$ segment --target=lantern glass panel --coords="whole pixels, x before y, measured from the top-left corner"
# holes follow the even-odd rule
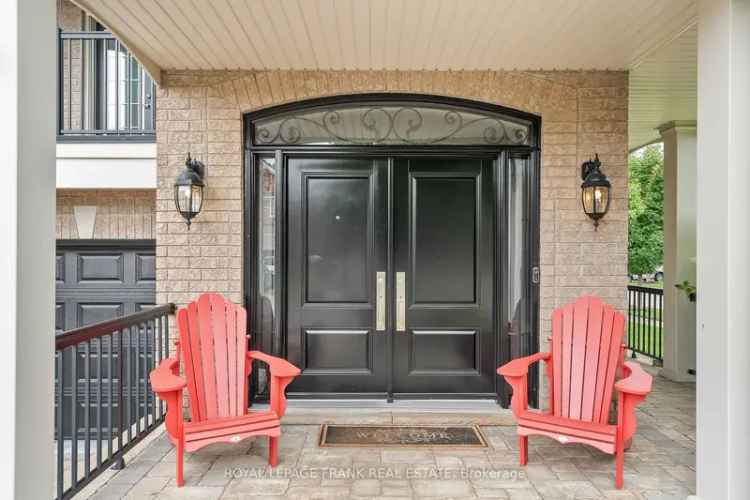
[[[588,215],[600,215],[605,213],[608,205],[609,189],[603,186],[588,186],[583,188],[582,198],[584,210]]]
[[[181,213],[185,214],[190,212],[191,204],[191,191],[193,186],[189,185],[178,185],[177,188],[177,197],[178,209]]]
[[[192,198],[191,196],[192,203],[190,207],[190,211],[195,214],[199,213],[201,209],[202,205],[202,197],[203,191],[202,186],[196,185],[192,185]]]

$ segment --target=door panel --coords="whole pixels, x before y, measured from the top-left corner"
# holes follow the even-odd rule
[[[494,392],[495,347],[493,326],[494,238],[492,162],[487,160],[451,158],[411,158],[396,160],[394,170],[395,179],[394,210],[395,235],[394,254],[395,272],[405,272],[405,328],[394,330],[393,389],[394,394],[460,394],[489,395]]]
[[[328,303],[332,302],[367,303],[369,298],[368,281],[368,231],[370,178],[308,177],[304,192],[307,216],[305,231],[308,258],[306,268],[306,303]]]
[[[413,273],[413,303],[476,303],[476,250],[475,246],[477,205],[477,177],[446,177],[414,176],[412,180],[412,201],[411,250]]]
[[[302,373],[289,388],[290,393],[306,393],[327,394],[356,393],[386,395],[389,367],[387,331],[376,331],[376,272],[386,270],[386,245],[387,161],[383,159],[329,158],[289,158],[288,163],[288,221],[287,353],[290,360],[302,368]]]

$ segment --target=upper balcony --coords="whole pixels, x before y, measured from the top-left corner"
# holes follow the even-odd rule
[[[77,32],[59,31],[58,60],[58,142],[115,142],[120,141],[155,142],[155,126],[156,90],[154,81],[128,50],[111,33],[103,31],[87,31]]]

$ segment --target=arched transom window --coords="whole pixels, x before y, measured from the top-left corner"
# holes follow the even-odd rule
[[[531,145],[531,122],[520,117],[510,116],[471,107],[437,102],[407,101],[389,101],[380,99],[321,105],[281,112],[254,120],[251,135],[253,144],[258,146],[327,145],[455,145],[526,146]]]

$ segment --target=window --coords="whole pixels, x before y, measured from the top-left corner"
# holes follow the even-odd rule
[[[355,103],[318,106],[258,119],[254,122],[253,141],[255,145],[491,145],[530,145],[531,123],[522,119],[453,105],[409,102],[364,101]]]

